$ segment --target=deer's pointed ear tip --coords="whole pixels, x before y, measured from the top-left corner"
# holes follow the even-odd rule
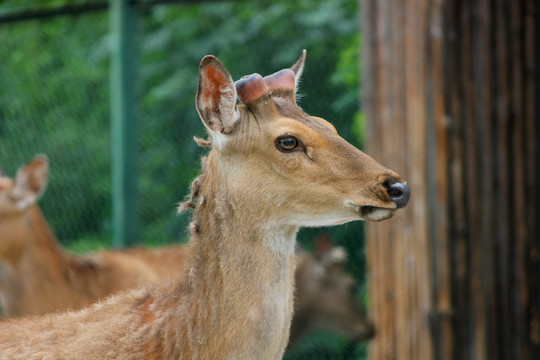
[[[199,69],[199,74],[200,78],[213,82],[231,83],[232,79],[228,71],[225,67],[215,56],[211,55],[206,55],[201,61]]]
[[[300,56],[298,61],[300,62],[304,62],[306,58],[307,54],[307,50],[305,49],[303,49]]]
[[[201,70],[202,69],[209,65],[213,65],[218,67],[224,69],[224,67],[222,63],[220,62],[218,58],[213,55],[206,55],[206,57],[205,55],[201,61],[200,66]]]
[[[41,154],[37,154],[34,158],[33,161],[41,162],[42,163],[47,164],[49,163],[49,159],[47,155],[42,153],[39,153]]]
[[[201,63],[201,64],[206,63],[212,61],[219,60],[213,55],[206,55],[202,58]]]
[[[39,168],[43,169],[48,172],[49,164],[49,159],[47,155],[43,154],[38,154],[26,165],[35,169]]]

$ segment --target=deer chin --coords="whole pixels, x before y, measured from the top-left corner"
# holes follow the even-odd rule
[[[394,209],[385,208],[370,206],[361,206],[357,210],[361,217],[366,220],[371,221],[380,221],[391,218],[394,214],[396,210]]]
[[[345,203],[346,206],[353,208],[356,213],[364,220],[373,221],[380,221],[391,218],[394,214],[396,210],[396,206],[390,207],[385,207],[373,205],[358,205],[348,199]]]

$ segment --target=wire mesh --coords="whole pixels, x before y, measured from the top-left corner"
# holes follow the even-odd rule
[[[139,129],[138,150],[138,175],[140,228],[142,242],[151,246],[186,241],[187,215],[176,215],[176,205],[187,193],[190,182],[199,173],[202,150],[192,141],[193,136],[205,137],[205,133],[194,106],[198,66],[203,55],[214,54],[225,64],[234,79],[255,72],[265,75],[292,65],[305,47],[309,52],[301,86],[301,105],[307,113],[323,117],[332,122],[344,138],[358,146],[361,138],[361,118],[358,103],[358,52],[359,44],[357,4],[355,0],[322,1],[318,0],[302,0],[294,2],[242,2],[236,1],[146,6],[138,7],[138,43],[136,85]],[[0,24],[0,166],[10,175],[37,153],[47,153],[51,162],[50,186],[39,204],[61,242],[71,249],[82,251],[111,246],[111,216],[110,135],[108,15],[106,11],[92,11],[75,15],[60,15],[36,20],[24,19]],[[306,338],[288,353],[287,359],[360,359],[366,356],[365,346],[352,345],[346,337],[319,330]],[[349,252],[348,268],[362,286],[365,282],[363,231],[361,225],[357,222],[324,231]],[[0,4],[0,14],[35,9],[35,2],[11,0]],[[308,250],[313,250],[315,237],[322,229],[305,229],[299,235],[299,242]],[[51,9],[63,5],[62,1],[41,2],[41,8]],[[361,290],[358,297],[364,299],[365,291]]]

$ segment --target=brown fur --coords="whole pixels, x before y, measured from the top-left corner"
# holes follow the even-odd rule
[[[179,245],[153,250],[139,248],[127,250],[114,250],[79,256],[68,253],[61,248],[39,208],[34,202],[43,192],[46,185],[48,163],[45,156],[37,156],[33,161],[21,168],[15,181],[5,177],[0,177],[0,250],[0,306],[4,317],[39,315],[51,312],[80,309],[116,292],[134,288],[145,283],[165,280],[172,274],[178,273],[183,265],[178,257]]]
[[[325,131],[319,126],[307,126],[294,119],[280,117],[272,100],[237,106],[235,87],[227,71],[215,57],[206,56],[200,64],[197,109],[212,138],[212,147],[198,180],[199,190],[197,194],[186,268],[178,282],[123,293],[82,311],[33,319],[13,320],[0,324],[0,351],[5,358],[126,359],[280,359],[287,344],[293,307],[294,268],[295,264],[294,246],[296,233],[301,226],[328,225],[361,219],[382,220],[393,215],[396,205],[384,190],[383,182],[390,177],[399,179],[398,175],[383,167],[347,143],[331,130]],[[305,151],[284,152],[276,148],[276,137],[293,134],[306,146]]]

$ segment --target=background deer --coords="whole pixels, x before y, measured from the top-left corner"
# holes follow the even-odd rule
[[[317,240],[314,254],[303,251],[297,253],[296,283],[294,315],[290,331],[289,348],[293,346],[314,329],[319,328],[336,332],[345,335],[354,341],[358,342],[367,340],[373,337],[375,333],[375,328],[371,321],[367,318],[365,309],[359,304],[357,297],[358,284],[353,277],[346,272],[345,265],[348,255],[342,247],[334,246],[328,235],[320,235]]]
[[[391,217],[397,209],[405,206],[409,197],[408,187],[397,174],[385,168],[341,138],[327,121],[308,115],[297,106],[295,99],[296,85],[304,67],[305,52],[294,66],[264,78],[256,73],[234,83],[224,66],[213,55],[203,58],[199,70],[199,83],[196,100],[197,110],[210,135],[209,139],[198,143],[211,144],[211,150],[203,162],[201,174],[193,183],[190,198],[182,208],[194,207],[186,269],[176,283],[144,288],[121,294],[79,312],[33,319],[12,320],[0,324],[0,352],[8,358],[29,358],[33,357],[123,359],[280,359],[287,344],[293,309],[293,299],[296,232],[303,226],[334,225],[361,219],[379,221]]]
[[[182,262],[174,261],[180,246],[170,246],[167,250],[159,249],[152,250],[138,249],[105,251],[88,255],[77,256],[64,251],[58,242],[36,203],[45,190],[48,180],[48,159],[40,154],[27,164],[19,169],[14,180],[0,174],[0,305],[3,316],[10,317],[28,315],[36,315],[70,309],[79,309],[92,303],[101,298],[122,290],[130,289],[147,282],[154,282],[164,279],[174,271],[178,272]]]

